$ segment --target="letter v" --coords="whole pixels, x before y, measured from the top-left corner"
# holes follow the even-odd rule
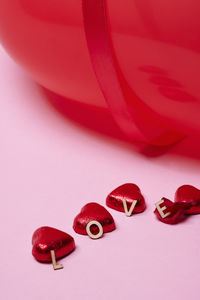
[[[126,199],[124,198],[122,199],[123,203],[124,209],[126,216],[131,216],[132,213],[135,206],[137,202],[137,200],[133,200],[133,201],[129,210],[130,211],[128,211]]]

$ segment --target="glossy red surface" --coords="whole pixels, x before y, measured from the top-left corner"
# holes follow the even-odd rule
[[[144,211],[146,207],[145,200],[138,186],[129,182],[118,187],[109,194],[106,199],[106,205],[111,208],[121,212],[125,212],[124,210],[123,199],[125,199],[127,204],[127,208],[129,212],[131,205],[135,199],[136,200],[137,200],[136,206],[134,208],[132,214],[139,213],[143,212]]]
[[[187,217],[185,213],[186,211],[190,206],[189,204],[185,203],[177,202],[173,202],[170,200],[166,198],[163,198],[161,199],[165,201],[160,206],[161,208],[165,206],[166,208],[164,211],[164,213],[166,213],[170,212],[170,215],[166,217],[163,218],[160,214],[157,208],[154,211],[155,214],[159,221],[163,222],[164,223],[173,225],[181,222],[187,218],[185,217]]]
[[[189,185],[184,185],[180,187],[179,187],[176,192],[175,195],[175,202],[187,203],[190,207],[186,210],[186,214],[199,214],[200,212],[200,190],[193,186]]]
[[[41,227],[36,230],[33,235],[32,240],[32,246],[33,244],[32,253],[33,255],[38,261],[43,262],[50,262],[52,261],[50,251],[53,250],[55,251],[55,255],[56,259],[62,258],[71,252],[75,249],[75,243],[73,237],[72,237],[68,234],[64,232],[54,228],[45,226],[46,227]]]
[[[75,217],[73,225],[73,230],[74,228],[75,232],[83,235],[87,235],[86,228],[86,227],[89,222],[94,220],[99,222],[102,225],[104,233],[112,231],[115,229],[115,224],[114,220],[112,216],[104,207],[97,203],[93,202],[87,204],[82,208],[80,213]],[[92,224],[91,229],[92,234],[98,234],[99,230],[97,226]]]
[[[136,126],[131,126],[131,135],[138,137],[138,127],[140,134],[139,138],[155,144],[169,144],[183,135],[200,134],[200,87],[199,83],[200,73],[200,2],[187,0],[183,1],[177,0],[172,1],[164,0],[109,0],[106,7],[108,27],[117,64],[126,85],[122,87],[126,95],[126,108]],[[82,1],[66,0],[28,0],[0,0],[0,38],[2,43],[13,58],[25,68],[38,83],[56,93],[67,98],[96,107],[108,107],[95,75],[85,36],[82,7]],[[165,135],[160,139],[158,135],[159,129]],[[130,97],[133,93],[140,102],[135,101],[135,97]],[[114,112],[116,122],[120,117]],[[128,130],[131,124],[127,124]]]

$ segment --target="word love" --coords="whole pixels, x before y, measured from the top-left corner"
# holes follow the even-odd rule
[[[62,264],[57,264],[55,261],[71,253],[75,248],[75,243],[73,237],[62,231],[49,227],[41,227],[34,232],[32,239],[33,248],[32,251],[33,256],[40,262],[52,262],[54,270],[63,268]],[[183,185],[176,190],[174,202],[163,197],[156,205],[155,214],[160,221],[167,224],[176,224],[186,219],[188,215],[200,213],[200,190],[190,185]],[[79,234],[86,235],[93,239],[98,239],[102,237],[104,233],[110,232],[116,229],[114,220],[111,214],[100,204],[92,202],[85,205],[74,219],[73,226],[74,231]],[[145,200],[138,186],[132,183],[128,183],[120,186],[111,192],[106,199],[106,205],[111,208],[124,213],[128,217],[134,214],[141,213],[145,210],[146,207]]]

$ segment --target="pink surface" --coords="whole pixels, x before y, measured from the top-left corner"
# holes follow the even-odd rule
[[[0,178],[1,182],[0,193],[1,203],[0,218],[1,222],[0,233],[1,246],[0,251],[1,262],[0,271],[1,293],[3,299],[47,299],[51,300],[60,299],[96,299],[160,299],[164,300],[191,299],[198,299],[199,288],[200,230],[200,215],[193,216],[183,223],[175,226],[169,226],[157,221],[153,213],[154,203],[164,196],[172,199],[178,186],[188,183],[200,187],[199,175],[200,161],[200,146],[193,140],[187,140],[177,145],[161,155],[155,156],[152,149],[143,149],[116,139],[101,135],[83,127],[59,114],[47,100],[39,88],[20,68],[15,65],[1,48],[0,53],[0,131],[1,140],[0,155]],[[85,236],[77,235],[72,228],[73,220],[84,204],[94,201],[104,205],[107,194],[116,187],[124,182],[133,182],[139,186],[146,198],[147,210],[142,214],[128,218],[122,213],[109,209],[116,222],[117,228],[114,232],[106,234],[103,239],[94,241]],[[65,269],[54,272],[51,265],[41,264],[35,261],[31,254],[31,239],[33,231],[43,225],[51,226],[65,231],[74,237],[77,247],[75,252],[60,261]]]

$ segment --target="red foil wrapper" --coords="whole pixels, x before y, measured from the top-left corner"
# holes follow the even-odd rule
[[[102,225],[104,233],[113,231],[115,228],[115,224],[114,220],[112,216],[104,207],[97,203],[93,202],[87,204],[82,208],[80,213],[78,214],[74,220],[73,227],[76,233],[82,234],[83,235],[87,235],[86,228],[86,227],[89,222],[94,220],[99,222]],[[98,234],[99,230],[97,226],[93,225],[92,224],[91,229],[92,234]]]
[[[170,215],[168,216],[163,218],[157,208],[156,208],[154,212],[157,217],[159,220],[160,221],[167,224],[176,224],[181,222],[186,219],[186,211],[190,206],[188,205],[190,204],[177,202],[175,203],[170,200],[166,198],[162,198],[163,201],[165,201],[161,204],[160,205],[161,208],[165,206],[166,206],[166,209],[163,211],[166,215],[169,211]]]
[[[177,189],[175,196],[175,202],[182,203],[187,203],[190,207],[184,212],[189,215],[192,214],[199,214],[200,212],[200,190],[190,185],[183,185]]]
[[[47,226],[37,229],[34,233],[32,239],[32,246],[33,244],[32,253],[33,255],[36,259],[37,260],[41,262],[52,262],[51,255],[50,251],[53,250],[55,251],[55,259],[59,259],[67,255],[75,249],[75,243],[73,237],[66,233],[57,229],[50,227],[45,227]]]
[[[134,184],[130,183],[127,183],[120,186],[111,192],[107,197],[106,201],[106,205],[111,208],[121,212],[125,212],[124,211],[123,199],[125,199],[127,204],[127,209],[129,210],[134,200],[138,200],[133,210],[132,214],[140,213],[144,211],[146,207],[145,200],[138,186]]]

